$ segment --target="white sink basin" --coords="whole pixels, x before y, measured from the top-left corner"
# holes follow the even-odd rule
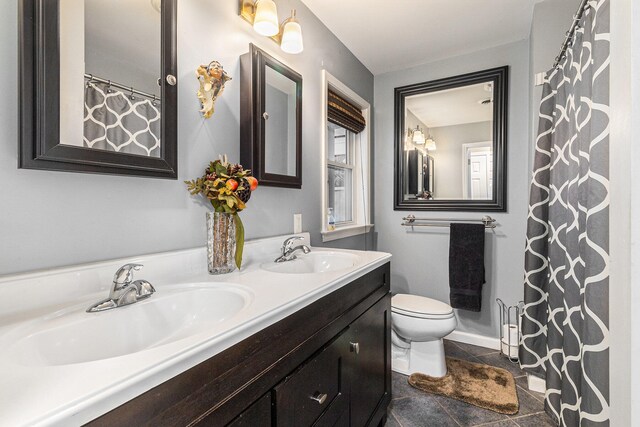
[[[279,263],[272,262],[262,263],[261,268],[271,272],[289,274],[305,274],[331,272],[350,268],[355,265],[359,257],[353,254],[329,251],[319,251],[306,254],[297,255],[297,259]]]
[[[210,329],[229,319],[249,305],[252,299],[251,293],[233,284],[200,283],[159,288],[153,296],[141,302],[98,313],[85,313],[87,306],[79,306],[57,313],[53,316],[35,320],[4,335],[0,340],[0,345],[7,350],[6,356],[15,363],[30,366],[49,366],[73,364],[106,359],[131,354],[170,343]]]

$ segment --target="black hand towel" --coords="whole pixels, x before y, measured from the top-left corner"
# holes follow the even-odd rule
[[[485,282],[484,259],[484,248],[485,226],[481,224],[452,223],[450,227],[449,279],[450,283],[450,302],[452,307],[477,312],[481,311],[481,297],[482,287]]]

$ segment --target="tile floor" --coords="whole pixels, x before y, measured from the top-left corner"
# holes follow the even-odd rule
[[[487,410],[456,400],[441,396],[429,394],[413,388],[407,382],[406,376],[393,372],[392,381],[392,401],[389,407],[386,427],[465,427],[469,426],[498,427],[555,427],[554,423],[544,412],[543,405],[544,395],[527,390],[527,382],[525,374],[517,365],[510,362],[494,350],[467,344],[445,340],[445,352],[447,356],[453,357],[479,363],[484,363],[511,371],[516,380],[520,408],[517,414],[510,416],[500,414]]]

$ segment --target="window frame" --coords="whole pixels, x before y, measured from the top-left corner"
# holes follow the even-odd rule
[[[321,231],[323,242],[335,240],[367,233],[373,226],[371,222],[371,134],[371,107],[369,103],[325,70],[322,70],[322,104],[321,131],[322,185],[322,218]],[[328,230],[328,218],[327,214],[329,194],[328,177],[328,169],[330,165],[341,168],[349,168],[349,164],[333,162],[328,159],[328,112],[327,101],[329,88],[347,99],[360,108],[367,123],[366,128],[358,134],[352,134],[350,149],[352,172],[352,221],[337,223],[335,230]]]

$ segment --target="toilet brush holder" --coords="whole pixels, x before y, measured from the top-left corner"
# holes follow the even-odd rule
[[[499,297],[496,301],[499,308],[500,320],[499,325],[500,349],[501,354],[506,357],[514,363],[518,361],[518,349],[521,338],[521,320],[523,301],[515,305],[507,306]]]

